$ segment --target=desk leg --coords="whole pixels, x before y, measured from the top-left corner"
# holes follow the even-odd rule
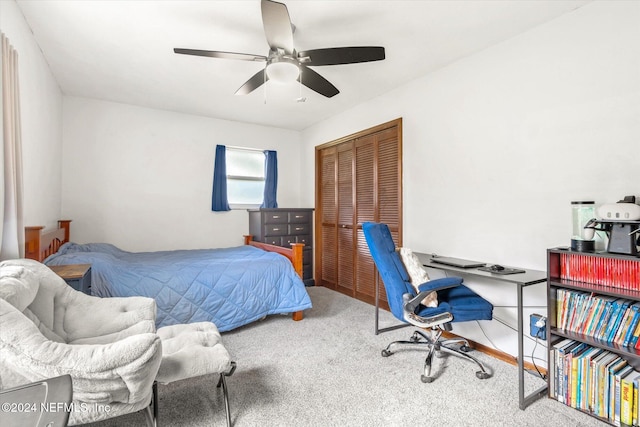
[[[541,387],[528,396],[525,396],[524,387],[524,333],[523,294],[524,284],[518,284],[517,289],[517,307],[518,329],[518,372],[519,394],[519,408],[523,411],[529,405],[547,392],[547,384]]]

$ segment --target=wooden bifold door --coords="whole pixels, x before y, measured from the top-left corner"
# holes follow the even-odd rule
[[[316,147],[316,234],[315,276],[317,285],[325,286],[369,303],[374,303],[375,293],[375,269],[362,230],[362,223],[368,221],[383,222],[389,226],[397,246],[401,246],[402,226],[402,156],[401,119],[398,119]],[[386,297],[381,283],[381,305],[386,306]]]

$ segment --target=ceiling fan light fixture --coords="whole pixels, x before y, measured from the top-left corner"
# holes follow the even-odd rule
[[[297,79],[300,73],[299,67],[294,62],[290,62],[285,60],[281,60],[276,62],[272,62],[267,65],[266,70],[267,75],[270,81],[274,81],[278,83],[286,83],[294,81]]]

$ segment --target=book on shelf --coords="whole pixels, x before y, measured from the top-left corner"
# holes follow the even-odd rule
[[[560,278],[572,281],[632,290],[640,290],[640,260],[625,258],[621,258],[601,257],[583,254],[571,253],[562,253],[560,256]]]
[[[568,404],[568,401],[566,400],[568,383],[568,374],[571,372],[567,369],[566,354],[572,350],[580,344],[578,341],[573,340],[569,340],[569,342],[564,345],[557,348],[557,362],[556,364],[558,372],[557,379],[557,397],[560,402]]]
[[[578,357],[578,378],[576,406],[577,407],[584,410],[588,410],[590,405],[590,398],[592,383],[592,361],[605,351],[595,347],[590,347]]]
[[[632,415],[633,413],[632,421],[632,425],[637,426],[640,421],[639,413],[640,403],[640,373],[633,378],[633,404]]]
[[[621,317],[619,324],[612,340],[612,344],[621,345],[628,329],[631,321],[633,317],[632,305],[630,303],[627,307]]]
[[[620,414],[620,424],[626,426],[633,426],[633,415],[635,407],[634,396],[634,383],[640,374],[638,371],[632,369],[628,374],[621,378],[621,386],[620,399],[621,403]]]
[[[554,387],[549,389],[552,390],[552,396],[564,403],[564,397],[560,398],[560,396],[564,396],[563,381],[564,370],[563,367],[563,356],[566,349],[573,344],[578,342],[567,338],[556,343],[553,347],[554,370],[550,372],[550,376],[554,376]]]
[[[605,331],[606,335],[605,339],[607,343],[612,344],[614,340],[615,335],[620,325],[622,319],[626,311],[628,306],[630,305],[631,301],[627,300],[621,300],[620,304],[618,309],[612,318],[612,322],[609,327],[607,331]]]
[[[568,397],[568,401],[570,402],[570,406],[575,407],[579,407],[578,400],[579,402],[580,369],[579,371],[580,360],[585,352],[589,351],[592,348],[583,343],[582,346],[578,346],[575,351],[570,352],[567,356],[570,364],[571,376],[569,380],[570,384],[570,394]]]
[[[633,314],[632,318],[625,332],[625,335],[622,341],[622,345],[625,347],[631,347],[634,334],[637,327],[640,322],[640,303],[635,303],[631,306]]]
[[[617,354],[609,352],[607,356],[600,360],[597,366],[597,371],[596,373],[597,377],[596,402],[594,410],[595,414],[601,417],[606,418],[608,414],[607,406],[608,400],[608,385],[609,381],[608,376],[608,368],[610,365],[618,362],[620,358]]]
[[[619,393],[619,376],[620,372],[627,368],[628,364],[626,360],[620,358],[617,362],[609,366],[608,373],[608,393],[606,393],[607,403],[606,417],[613,421],[615,420],[616,408],[616,393]],[[618,388],[616,391],[616,377],[618,377]]]
[[[614,375],[614,388],[613,392],[614,406],[614,415],[613,420],[616,425],[620,426],[622,403],[622,379],[628,375],[633,372],[633,368],[629,365],[627,365],[619,371]]]
[[[604,308],[606,303],[604,298],[600,297],[596,297],[589,317],[586,321],[581,331],[579,331],[585,335],[592,335],[593,331]]]
[[[603,336],[608,327],[613,314],[618,306],[617,298],[612,298],[605,302],[605,308],[594,331],[592,335],[593,336],[601,340]]]
[[[614,356],[614,354],[606,350],[602,350],[602,352],[591,360],[590,374],[589,393],[589,403],[588,410],[595,413],[596,409],[598,396],[598,384],[599,386],[598,377],[598,370],[599,366],[603,363],[603,361]]]
[[[640,318],[638,324],[636,327],[633,332],[630,344],[630,347],[637,349],[638,342],[640,335]]]

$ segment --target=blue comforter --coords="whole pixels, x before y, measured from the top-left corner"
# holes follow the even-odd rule
[[[303,283],[288,260],[281,255],[249,246],[201,250],[184,250],[153,252],[126,252],[110,244],[100,243],[81,244],[65,243],[57,253],[44,260],[47,265],[92,264],[92,294],[101,297],[147,296],[155,299],[157,306],[157,326],[204,321],[211,321],[222,331],[227,331],[260,319],[267,315],[281,313],[289,313],[311,308],[311,301]]]

